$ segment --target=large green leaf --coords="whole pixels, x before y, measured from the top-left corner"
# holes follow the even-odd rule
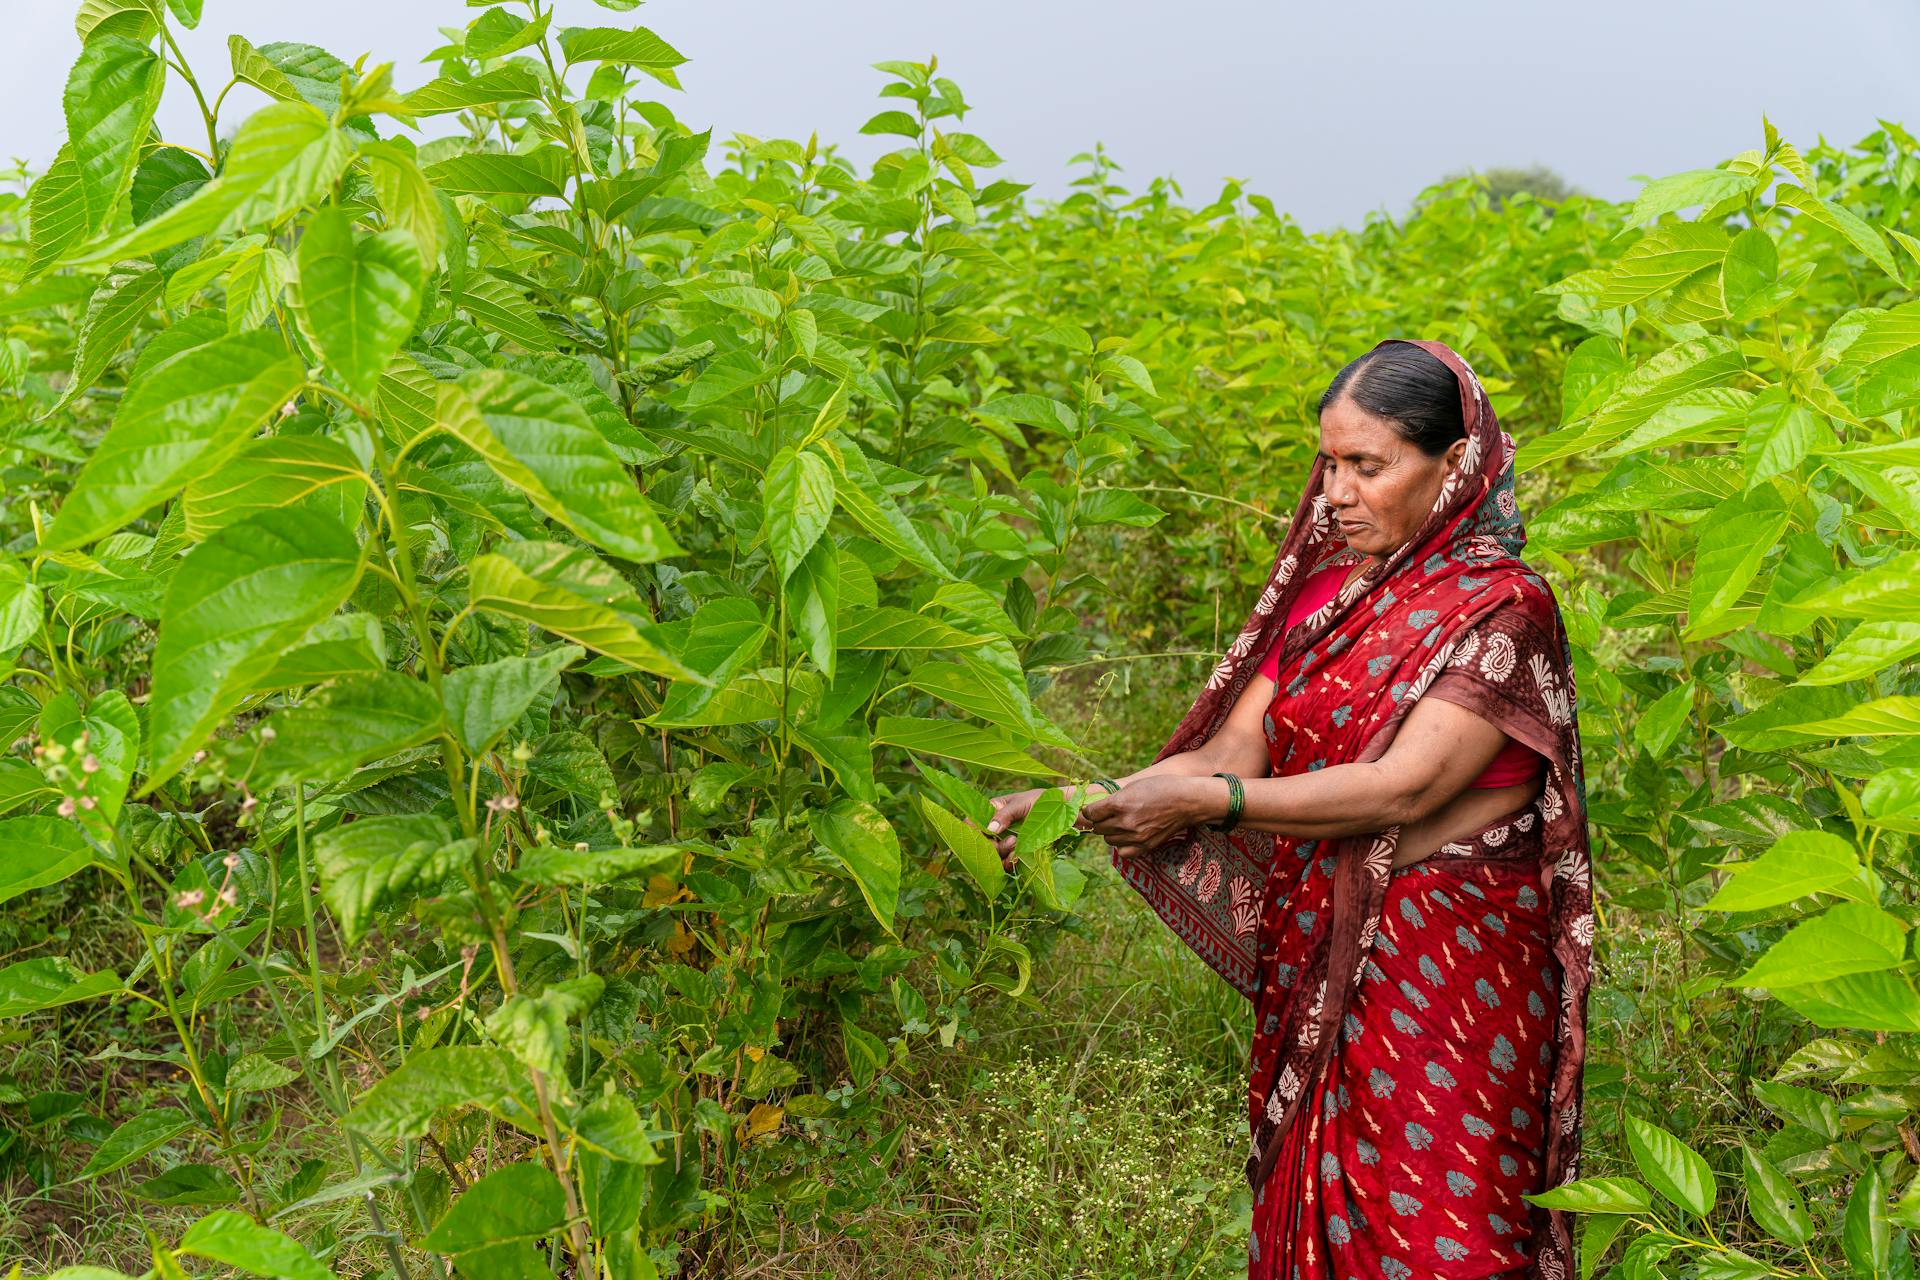
[[[1763,486],[1749,494],[1738,494],[1716,507],[1702,520],[1689,592],[1689,614],[1683,638],[1698,639],[1727,630],[1724,621],[1746,591],[1786,527],[1790,515],[1772,486]]]
[[[449,158],[427,166],[424,173],[433,186],[450,193],[495,194],[561,197],[566,171],[566,153],[558,146],[546,146],[529,153],[511,154],[479,152]]]
[[[1867,903],[1840,903],[1820,915],[1796,925],[1732,983],[1743,986],[1773,988],[1825,981],[1851,974],[1889,969],[1901,964],[1905,956],[1905,926],[1897,917]]]
[[[503,479],[519,488],[538,508],[586,540],[627,559],[646,563],[682,552],[575,397],[524,376],[494,369],[465,374],[458,386],[442,387],[437,405],[437,421],[481,457]]]
[[[323,210],[309,221],[297,251],[298,287],[294,295],[296,315],[322,359],[347,391],[366,401],[414,326],[422,300],[422,265],[419,248],[409,232],[392,230],[356,237],[351,215],[337,206]]]
[[[429,813],[367,816],[323,832],[313,840],[314,859],[320,875],[322,896],[332,910],[349,945],[363,936],[376,909],[416,886],[435,884],[471,857],[472,841],[454,841],[445,823]]]
[[[231,523],[266,509],[302,504],[325,512],[351,527],[357,523],[372,481],[352,452],[342,441],[324,436],[272,435],[249,440],[219,469],[199,476],[188,485],[180,503],[188,539],[202,542]]]
[[[283,1232],[260,1225],[240,1212],[219,1209],[194,1223],[180,1240],[175,1252],[226,1264],[255,1275],[284,1280],[331,1280],[330,1272],[310,1254],[304,1246]]]
[[[1778,839],[1757,859],[1726,868],[1733,873],[1706,904],[1704,909],[1718,911],[1752,911],[1780,905],[1817,892],[1833,892],[1853,882],[1860,873],[1860,863],[1852,846],[1840,837],[1822,831],[1795,831]]]
[[[676,879],[685,855],[681,847],[667,845],[585,850],[548,845],[534,848],[523,855],[515,868],[515,875],[527,883],[552,886],[563,885],[605,884],[628,877],[673,874]]]
[[[363,765],[436,738],[445,726],[441,704],[427,682],[392,670],[350,675],[309,696],[297,706],[275,713],[268,721],[274,735],[260,746],[250,777],[257,788],[268,789],[298,782],[321,782],[342,779]]]
[[[921,814],[940,839],[956,856],[969,875],[989,898],[996,898],[1004,885],[1006,874],[999,855],[992,842],[978,829],[922,796],[918,801]]]
[[[142,796],[177,771],[212,729],[274,665],[282,652],[343,603],[357,582],[363,564],[362,549],[338,522],[299,507],[265,511],[230,525],[188,554],[169,584],[154,661],[150,712],[150,771]]]
[[[783,583],[790,577],[827,528],[834,506],[835,485],[832,470],[824,459],[812,451],[798,453],[783,449],[768,466],[763,491],[766,537]]]
[[[1037,776],[1058,776],[1057,771],[1035,759],[992,732],[955,720],[892,716],[881,716],[876,725],[874,742],[895,745],[918,754],[947,757],[993,770]]]
[[[487,1017],[484,1024],[488,1034],[528,1069],[540,1073],[562,1093],[566,1094],[566,1065],[568,1054],[567,1023],[590,1009],[604,991],[604,982],[598,976],[589,975],[551,984],[534,997],[523,992],[512,995]]]
[[[344,1122],[377,1143],[395,1142],[424,1135],[434,1117],[442,1111],[459,1106],[491,1107],[517,1095],[525,1074],[509,1054],[494,1048],[471,1045],[435,1047],[417,1052],[358,1099]]]
[[[422,1247],[440,1253],[458,1256],[490,1246],[517,1240],[535,1241],[559,1229],[566,1221],[564,1192],[556,1176],[544,1166],[536,1163],[518,1163],[493,1171],[468,1188],[420,1243]]]
[[[405,104],[413,114],[423,116],[449,113],[501,102],[538,99],[541,89],[540,79],[525,67],[510,63],[464,79],[443,77],[433,80],[406,95]]]
[[[59,882],[87,867],[94,861],[94,853],[75,824],[44,814],[0,819],[0,904],[30,890]]]
[[[845,797],[809,814],[809,825],[815,838],[846,866],[876,919],[891,933],[899,894],[901,853],[897,835],[884,816],[870,803]]]
[[[448,673],[441,683],[447,721],[464,748],[476,756],[490,749],[499,736],[513,726],[539,699],[550,697],[562,671],[585,654],[583,648],[562,644],[530,659],[514,656]]]
[[[66,389],[53,409],[59,409],[78,396],[92,390],[114,356],[121,350],[138,323],[152,311],[167,284],[162,273],[147,262],[133,262],[121,264],[93,293],[76,342],[72,368]]]
[[[70,72],[63,98],[70,149],[78,168],[79,189],[89,231],[106,226],[114,208],[131,182],[140,144],[145,140],[165,83],[164,61],[146,42],[117,35],[97,35],[86,43]]]
[[[1872,972],[1851,974],[1824,981],[1799,984],[1772,989],[1774,997],[1820,1027],[1911,1033],[1920,1032],[1920,995],[1904,972],[1886,969]]]
[[[91,543],[181,491],[190,481],[217,468],[256,430],[300,389],[306,374],[276,334],[246,331],[192,347],[141,369],[141,376],[125,397],[105,437],[91,455],[54,520],[44,545],[51,550],[68,550]]]
[[[1834,645],[1820,662],[1801,675],[1799,683],[1809,685],[1829,685],[1870,678],[1880,671],[1892,669],[1903,660],[1920,653],[1920,620],[1877,620],[1862,622]]]
[[[789,623],[825,679],[832,682],[838,665],[840,577],[839,555],[830,538],[817,542],[795,567],[783,589],[787,605]]]
[[[1629,1114],[1625,1119],[1627,1146],[1642,1176],[1660,1195],[1694,1215],[1704,1218],[1711,1212],[1717,1195],[1717,1181],[1706,1161],[1683,1142],[1665,1129]]]
[[[1789,1245],[1803,1245],[1811,1239],[1813,1227],[1803,1199],[1797,1187],[1770,1162],[1743,1142],[1743,1174],[1747,1192],[1749,1213],[1760,1227],[1775,1238]]]
[[[95,1151],[79,1175],[79,1180],[89,1180],[121,1169],[194,1127],[196,1122],[183,1111],[169,1108],[142,1111],[118,1126]]]
[[[656,644],[657,635],[632,587],[613,569],[584,550],[555,543],[525,541],[500,544],[495,551],[476,558],[469,569],[468,586],[471,605],[524,620],[640,670],[692,680],[702,678]]]
[[[329,192],[353,158],[353,144],[322,112],[302,100],[271,103],[243,122],[217,176],[188,198],[124,234],[86,248],[72,259],[81,264],[112,262],[146,256],[203,235],[272,224],[304,206],[318,201]]]
[[[0,970],[0,1018],[15,1017],[115,993],[123,989],[120,977],[109,969],[87,974],[79,971],[65,957],[39,957],[13,963]]]
[[[1648,1212],[1653,1200],[1646,1187],[1633,1179],[1613,1177],[1600,1177],[1577,1180],[1524,1196],[1527,1200],[1542,1207],[1573,1212],[1631,1214]]]

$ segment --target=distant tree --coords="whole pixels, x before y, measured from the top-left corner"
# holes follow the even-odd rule
[[[1485,186],[1497,210],[1512,196],[1524,192],[1543,202],[1556,203],[1570,196],[1582,193],[1559,174],[1547,166],[1538,164],[1526,167],[1498,167],[1477,171],[1460,171],[1447,175],[1446,182],[1472,175]]]

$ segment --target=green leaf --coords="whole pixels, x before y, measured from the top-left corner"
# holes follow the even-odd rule
[[[31,890],[62,881],[93,863],[94,853],[75,824],[45,814],[0,819],[0,904]]]
[[[605,985],[600,978],[590,975],[549,985],[536,997],[521,992],[510,997],[484,1021],[487,1033],[527,1068],[540,1073],[563,1094],[566,1090],[567,1021],[586,1012],[598,999]]]
[[[550,886],[574,886],[590,884],[609,884],[621,879],[669,874],[677,878],[685,853],[679,846],[661,845],[584,851],[548,845],[534,847],[522,856],[515,868],[516,877],[527,883]]]
[[[1795,185],[1783,184],[1774,191],[1777,205],[1797,209],[1812,220],[1827,226],[1864,254],[1870,262],[1879,267],[1899,285],[1905,283],[1884,238],[1875,226],[1842,206],[1825,200]]]
[[[599,1095],[581,1108],[567,1123],[566,1127],[583,1147],[608,1159],[639,1165],[661,1164],[666,1160],[656,1149],[648,1128],[642,1121],[633,1100],[622,1092]],[[755,1093],[752,1081],[764,1073],[764,1064],[782,1065],[770,1052],[757,1061],[743,1090],[750,1096],[764,1096],[765,1090]],[[799,1077],[795,1070],[789,1084]]]
[[[160,271],[147,262],[122,263],[93,293],[77,339],[72,368],[66,389],[49,413],[60,410],[77,396],[92,390],[114,356],[120,351],[139,322],[151,312],[164,291],[166,280]]]
[[[195,1222],[181,1239],[175,1252],[227,1264],[252,1274],[284,1280],[330,1280],[330,1273],[301,1244],[279,1231],[259,1225],[242,1213],[220,1209]]]
[[[465,374],[457,386],[442,386],[436,411],[439,423],[482,457],[500,477],[519,488],[542,511],[586,540],[627,559],[644,563],[683,553],[645,497],[637,490],[632,477],[573,396],[524,376],[496,369]]]
[[[1743,975],[1729,981],[1732,985],[1773,988],[1823,981],[1850,974],[1882,970],[1898,966],[1905,957],[1905,928],[1899,919],[1877,907],[1866,903],[1840,903],[1818,916],[1800,923],[1769,948]]]
[[[293,298],[296,316],[313,345],[344,388],[358,399],[366,400],[412,330],[421,305],[423,268],[418,247],[411,234],[396,229],[356,238],[352,216],[336,205],[317,213],[307,224],[297,251],[298,285]]]
[[[456,737],[471,754],[478,756],[490,750],[499,737],[523,717],[536,701],[551,697],[562,671],[585,654],[580,646],[560,645],[532,658],[510,657],[448,673],[441,683],[447,722],[453,726]]]
[[[1641,715],[1634,725],[1633,733],[1634,741],[1656,760],[1662,758],[1686,726],[1692,710],[1696,689],[1693,682],[1687,681],[1669,690]]]
[[[1702,1157],[1668,1131],[1629,1114],[1625,1119],[1627,1145],[1642,1176],[1661,1196],[1703,1219],[1711,1212],[1717,1195],[1717,1183],[1710,1168]]]
[[[1791,601],[1792,607],[1828,616],[1849,617],[1885,621],[1890,615],[1920,617],[1920,550],[1894,554],[1871,568],[1838,576],[1826,576],[1809,590],[1795,595]]]
[[[272,103],[243,121],[218,175],[185,200],[125,233],[77,252],[71,260],[78,265],[111,262],[153,254],[200,236],[277,223],[288,214],[323,198],[344,172],[354,154],[352,142],[321,112],[303,100]]]
[[[1842,1250],[1852,1268],[1853,1280],[1888,1280],[1893,1273],[1890,1268],[1891,1227],[1885,1202],[1885,1195],[1878,1168],[1870,1164],[1855,1184],[1845,1209],[1841,1237]]]
[[[1894,970],[1881,970],[1774,989],[1774,997],[1820,1027],[1912,1033],[1920,1031],[1920,996],[1904,973]]]
[[[1920,736],[1920,696],[1899,695],[1869,701],[1839,715],[1792,725],[1796,731],[1818,738],[1849,736]]]
[[[536,352],[549,351],[555,347],[555,339],[533,306],[517,287],[491,275],[469,279],[460,297],[460,303],[477,322],[504,335],[528,350]]]
[[[853,443],[843,438],[832,452],[839,473],[836,485],[836,499],[840,506],[877,541],[891,551],[943,581],[953,581],[956,576],[949,565],[927,545],[915,524],[900,510],[872,470],[871,464]]]
[[[1754,1082],[1751,1087],[1756,1099],[1777,1115],[1830,1141],[1838,1140],[1841,1132],[1841,1121],[1838,1107],[1833,1098],[1823,1091],[1775,1082]]]
[[[121,35],[96,35],[85,44],[67,79],[64,98],[68,145],[78,168],[79,189],[88,230],[96,231],[106,226],[116,205],[131,182],[140,144],[145,140],[164,87],[166,71],[162,59],[147,43]]]
[[[1756,1224],[1776,1239],[1793,1246],[1805,1245],[1812,1237],[1812,1224],[1802,1197],[1794,1184],[1772,1164],[1743,1142],[1743,1175],[1747,1192],[1749,1212]]]
[[[998,735],[983,729],[954,720],[891,716],[881,716],[877,724],[874,739],[876,744],[891,744],[919,754],[945,757],[997,771],[1049,777],[1058,776],[1058,772],[1026,754]]]
[[[227,40],[231,71],[236,80],[253,86],[271,98],[292,102],[302,101],[299,91],[285,73],[242,36],[233,33]]]
[[[832,682],[836,672],[839,643],[839,625],[840,569],[838,552],[830,539],[817,542],[794,568],[783,589],[787,603],[789,623],[825,679]]]
[[[321,884],[321,895],[334,914],[349,946],[363,937],[377,908],[413,888],[435,884],[471,858],[472,841],[454,841],[444,821],[430,814],[369,815],[322,832],[313,839],[313,853]]]
[[[1689,222],[1659,226],[1649,231],[1615,261],[1593,306],[1604,309],[1632,304],[1659,293],[1677,289],[1708,273],[1718,273],[1728,254],[1730,241],[1726,230],[1717,224]]]
[[[496,103],[537,99],[541,92],[541,81],[530,69],[512,64],[507,64],[464,79],[438,78],[406,95],[404,100],[409,110],[418,117],[444,114]]]
[[[228,1068],[224,1087],[233,1092],[254,1092],[269,1091],[286,1085],[300,1078],[299,1071],[257,1052],[244,1054]]]
[[[268,720],[275,734],[260,747],[250,778],[257,787],[268,789],[298,782],[317,782],[342,779],[363,765],[437,738],[444,726],[442,708],[427,682],[393,671],[349,675]]]
[[[214,1207],[239,1202],[243,1193],[238,1184],[224,1170],[204,1164],[189,1163],[174,1166],[156,1177],[129,1189],[129,1194],[146,1202],[165,1205]]]
[[[1815,447],[1833,435],[1820,416],[1805,406],[1773,400],[1755,402],[1749,413],[1747,431],[1742,447],[1744,466],[1750,485],[1798,467]]]
[[[923,797],[916,797],[923,818],[945,846],[952,851],[969,875],[989,899],[997,898],[1005,883],[1006,873],[998,852],[991,841],[977,828]]]
[[[264,510],[301,505],[326,513],[350,527],[357,521],[372,483],[349,448],[339,440],[322,436],[272,435],[248,440],[220,469],[199,476],[187,486],[180,504],[187,539],[203,542],[228,525]]]
[[[72,550],[95,541],[181,491],[193,479],[219,466],[304,385],[305,373],[276,334],[248,331],[188,348],[145,368],[123,400],[105,437],[89,457],[57,515],[43,545],[50,550]]]
[[[964,649],[989,644],[995,637],[969,633],[930,616],[888,606],[859,611],[843,628],[840,637],[840,647],[845,649],[898,651]]]
[[[13,557],[0,554],[0,653],[12,653],[27,643],[39,632],[46,615],[44,595],[39,585],[30,579],[25,568]]]
[[[683,55],[646,28],[623,29],[602,27],[588,28],[565,28],[558,39],[568,64],[599,61],[635,66],[650,72],[668,72],[687,61]]]
[[[1070,407],[1056,399],[1028,393],[1019,393],[998,397],[980,406],[974,411],[981,416],[998,418],[1072,435],[1078,432],[1078,418]]]
[[[1082,525],[1119,524],[1134,527],[1149,527],[1163,518],[1166,513],[1132,493],[1117,489],[1094,488],[1082,491],[1080,503],[1075,516]]]
[[[545,12],[532,21],[499,8],[490,8],[470,25],[464,40],[464,48],[468,57],[478,60],[499,57],[539,43],[544,36],[551,19],[551,12]]]
[[[798,453],[785,448],[768,464],[763,491],[766,536],[783,584],[814,546],[829,523],[834,506],[835,486],[833,473],[826,461],[811,451]]]
[[[1861,867],[1852,845],[1839,837],[1822,831],[1795,831],[1776,840],[1757,860],[1733,864],[1727,869],[1733,873],[1704,906],[1709,911],[1754,911],[1776,906],[1819,892],[1832,892],[1856,879]]]
[[[566,1220],[563,1188],[554,1174],[542,1165],[530,1162],[508,1165],[476,1181],[453,1205],[420,1245],[435,1252],[459,1256],[489,1246],[517,1240],[536,1241],[561,1228]]]
[[[1523,1197],[1530,1202],[1545,1208],[1584,1213],[1643,1214],[1651,1210],[1651,1195],[1645,1186],[1633,1179],[1617,1177],[1600,1177],[1576,1180],[1536,1193],[1528,1193]]]
[[[194,1127],[196,1122],[184,1112],[167,1108],[141,1112],[122,1124],[97,1148],[76,1180],[87,1181],[123,1168]]]
[[[1729,629],[1724,624],[1786,528],[1790,515],[1777,493],[1769,486],[1735,495],[1714,508],[1701,523],[1688,599],[1688,622],[1682,634],[1685,639],[1702,639]]]
[[[469,1045],[434,1047],[415,1053],[361,1097],[345,1118],[345,1123],[377,1143],[390,1143],[425,1135],[433,1118],[443,1110],[461,1106],[491,1107],[514,1095],[525,1074],[510,1055],[498,1049]]]
[[[523,541],[500,544],[494,552],[475,558],[468,571],[469,602],[475,607],[519,618],[639,669],[682,679],[701,679],[695,672],[657,646],[642,604],[629,583],[611,568],[583,549],[550,542]]]
[[[567,154],[558,146],[543,146],[530,153],[507,153],[478,152],[452,157],[427,166],[424,174],[432,185],[450,194],[469,194],[562,197],[564,193]]]
[[[759,657],[769,633],[756,604],[740,597],[725,597],[703,603],[689,622],[671,626],[675,652],[680,661],[701,675],[706,683],[681,683],[669,690],[654,721],[664,725],[696,722],[706,705]]]
[[[338,522],[298,507],[262,512],[228,526],[189,553],[169,583],[153,665],[152,693],[149,704],[151,765],[142,796],[174,774],[215,726],[314,623],[330,614],[350,595],[362,569],[362,549]]]
[[[85,974],[64,957],[40,957],[13,963],[0,970],[0,1019],[15,1017],[116,993],[122,989],[121,979],[111,969]]]
[[[1868,823],[1882,828],[1920,835],[1920,768],[1894,768],[1880,771],[1866,783],[1861,796],[1861,807]]]
[[[901,853],[897,836],[888,821],[871,803],[844,797],[825,808],[810,812],[808,818],[813,837],[846,866],[873,914],[885,929],[891,932],[899,893]]]
[[[1638,224],[1649,222],[1665,214],[1696,206],[1711,206],[1731,197],[1747,193],[1755,184],[1754,176],[1721,169],[1685,171],[1649,182],[1638,197],[1629,215],[1629,221]]]
[[[26,271],[29,276],[36,275],[63,256],[78,241],[88,234],[86,201],[82,192],[79,169],[70,145],[63,144],[45,173],[32,184],[29,202],[32,254]]]

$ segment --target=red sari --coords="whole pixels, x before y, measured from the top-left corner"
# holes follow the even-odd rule
[[[1255,1004],[1247,1175],[1256,1195],[1248,1274],[1256,1280],[1562,1278],[1574,1272],[1566,1214],[1533,1209],[1520,1197],[1576,1178],[1592,922],[1585,812],[1569,647],[1550,588],[1517,557],[1525,538],[1513,499],[1512,449],[1470,367],[1442,343],[1418,343],[1451,367],[1460,383],[1469,448],[1419,533],[1294,627],[1284,622],[1307,574],[1345,552],[1314,468],[1260,604],[1159,758],[1198,747],[1218,730],[1268,650],[1278,644],[1277,689],[1264,721],[1274,776],[1380,758],[1416,700],[1427,695],[1464,705],[1546,758],[1546,785],[1536,802],[1398,872],[1391,867],[1399,828],[1327,841],[1195,830],[1118,867],[1176,932]],[[1554,868],[1550,891],[1541,892],[1542,866]]]

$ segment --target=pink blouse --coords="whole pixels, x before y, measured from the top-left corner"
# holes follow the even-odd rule
[[[1537,751],[1510,736],[1499,753],[1483,773],[1471,784],[1470,790],[1509,786],[1532,781],[1545,762]],[[1333,599],[1343,581],[1351,571],[1351,564],[1337,564],[1321,570],[1307,579],[1288,612],[1285,625],[1290,628],[1317,611]],[[1260,664],[1259,673],[1277,681],[1280,644],[1277,640]]]

